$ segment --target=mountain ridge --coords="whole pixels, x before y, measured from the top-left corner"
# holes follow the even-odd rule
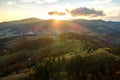
[[[91,35],[96,36],[101,39],[106,41],[106,42],[108,41],[112,43],[116,43],[114,44],[120,43],[119,40],[120,40],[119,35],[120,37],[120,22],[107,21],[101,20],[87,20],[83,19],[67,20],[43,20],[36,18],[27,18],[29,19],[24,19],[20,20],[7,22],[1,23],[0,24],[0,38],[5,38],[15,36],[19,36],[35,34],[51,34],[49,35],[57,34],[61,33],[70,32],[78,33],[84,35]]]

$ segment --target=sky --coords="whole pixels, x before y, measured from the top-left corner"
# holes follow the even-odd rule
[[[80,19],[90,19],[88,20],[95,19],[100,19],[108,21],[120,21],[120,0],[0,0],[0,22],[16,20],[24,19],[29,18],[49,19],[63,20]]]

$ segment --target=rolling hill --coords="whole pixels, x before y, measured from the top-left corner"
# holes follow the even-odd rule
[[[120,33],[119,35],[120,29],[120,22],[105,21],[101,20],[79,20],[65,21],[59,20],[61,21],[49,20],[42,20],[35,18],[29,18],[31,19],[27,19],[15,21],[0,23],[0,38],[10,37],[15,36],[19,36],[33,34],[40,34],[42,35],[49,34],[51,35],[58,34],[66,32],[71,32],[87,35],[93,35],[107,42],[114,43],[112,44],[116,44],[120,43]]]
[[[116,22],[99,20],[81,20],[83,19],[75,20],[46,20],[42,20],[34,18],[29,18],[29,19],[7,22],[0,23],[0,76],[1,76],[0,80],[7,80],[11,79],[12,80],[16,79],[15,80],[19,77],[20,80],[39,80],[40,78],[43,80],[48,77],[58,76],[58,77],[63,76],[67,78],[71,76],[76,77],[73,75],[78,75],[78,73],[82,73],[84,77],[89,73],[95,76],[99,77],[99,75],[112,76],[116,77],[116,71],[118,76],[120,71],[119,67],[120,63],[119,64],[120,58],[120,22]],[[109,71],[107,75],[106,70]],[[45,75],[41,75],[41,70],[43,74]],[[47,74],[49,71],[49,76]],[[33,72],[30,71],[33,70]],[[10,78],[8,77],[11,76]]]

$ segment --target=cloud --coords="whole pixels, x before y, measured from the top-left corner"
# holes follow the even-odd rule
[[[73,17],[80,16],[88,16],[93,17],[102,16],[106,15],[102,12],[104,11],[99,11],[92,8],[93,9],[91,9],[84,7],[79,7],[81,8],[77,8],[70,11],[67,9],[65,10],[73,16]]]
[[[15,3],[11,2],[7,2],[6,4],[9,5],[13,5]]]
[[[42,3],[50,3],[57,2],[57,0],[21,0],[18,2],[23,3],[32,3],[30,2],[39,3],[37,4]]]
[[[52,12],[48,12],[48,15],[56,15],[63,16],[67,14],[63,12],[54,11],[50,11]]]
[[[97,1],[102,1],[109,2],[113,0],[94,0]]]
[[[35,1],[33,0],[20,0],[20,3],[29,3]]]
[[[44,2],[57,2],[57,0],[44,0]]]

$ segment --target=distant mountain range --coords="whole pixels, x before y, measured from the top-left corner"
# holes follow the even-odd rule
[[[61,33],[71,32],[78,33],[82,35],[90,35],[95,36],[100,39],[106,41],[110,43],[116,44],[120,43],[120,22],[105,21],[101,20],[85,20],[81,19],[71,20],[42,20],[35,18],[31,18],[27,19],[19,20],[15,21],[7,22],[0,23],[0,39],[2,38],[6,38],[16,36],[31,35],[36,34],[47,35],[47,34],[51,35],[55,35]]]

